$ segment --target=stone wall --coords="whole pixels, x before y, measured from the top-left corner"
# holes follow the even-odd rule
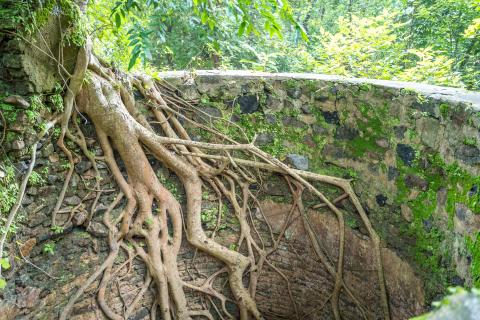
[[[175,84],[185,98],[197,100],[199,108],[212,116],[228,118],[247,128],[248,133],[257,133],[257,144],[300,169],[352,178],[356,192],[360,196],[385,244],[411,263],[424,280],[428,299],[432,299],[443,293],[446,286],[480,284],[479,252],[480,246],[476,242],[480,221],[480,93],[421,84],[362,79],[346,79],[334,76],[303,74],[273,74],[242,71],[197,71],[193,73],[179,72],[166,72],[158,75]],[[348,221],[351,227],[364,232],[361,224],[354,215]]]
[[[277,75],[243,72],[214,72],[200,71],[195,74],[167,73],[158,75],[179,88],[178,93],[197,104],[199,111],[191,116],[202,122],[213,122],[218,129],[242,140],[239,131],[219,118],[228,119],[240,125],[250,139],[257,135],[257,144],[294,167],[353,179],[354,186],[383,242],[383,259],[393,319],[404,319],[420,313],[431,300],[454,284],[472,285],[478,272],[475,267],[480,251],[474,243],[479,224],[479,188],[480,155],[479,130],[480,126],[479,107],[480,95],[459,90],[420,85],[367,80],[350,80],[318,75]],[[98,162],[102,179],[100,196],[91,190],[95,176],[92,166],[72,144],[68,147],[77,153],[74,173],[58,220],[59,224],[68,220],[73,211],[72,225],[62,232],[51,229],[51,214],[68,168],[66,158],[55,144],[58,131],[40,142],[35,171],[41,179],[29,185],[17,225],[16,237],[9,244],[12,268],[3,274],[7,279],[7,289],[0,292],[0,319],[28,318],[43,319],[55,318],[70,296],[102,262],[108,251],[102,214],[116,195],[117,187],[104,162]],[[258,285],[257,302],[266,319],[291,319],[295,317],[295,305],[304,319],[333,319],[328,299],[333,287],[332,278],[317,259],[305,236],[300,222],[290,225],[278,251],[271,255],[271,261],[289,280],[294,302],[288,298],[286,281],[271,268],[265,267]],[[347,226],[347,247],[345,278],[352,290],[364,303],[370,318],[380,318],[381,314],[371,246],[365,229],[346,201],[338,205],[345,210]],[[38,96],[33,89],[8,102],[17,108],[16,118],[9,126],[10,137],[2,146],[6,155],[0,169],[13,165],[18,178],[25,172],[30,156],[27,148],[35,140],[35,131],[50,114],[39,113],[33,120],[27,116]],[[266,176],[256,190],[275,233],[288,213],[289,192],[281,176]],[[144,266],[135,259],[130,274],[121,274],[108,290],[107,302],[118,313],[135,298],[145,276]],[[184,239],[178,265],[183,279],[198,284],[221,265],[201,253],[196,254]],[[336,221],[327,213],[310,212],[313,225],[331,257],[338,255]],[[72,319],[105,318],[96,304],[97,280],[75,306]],[[218,241],[229,247],[236,244],[238,227],[232,214],[226,212],[224,228],[218,233]],[[166,186],[182,199],[183,191],[176,177],[152,159],[153,167]],[[92,124],[85,118],[78,119],[92,153],[102,156]],[[129,319],[148,319],[153,295],[148,291]],[[340,302],[343,319],[358,319],[358,311],[343,291]],[[204,302],[200,296],[187,290],[190,305],[200,307]],[[267,240],[269,232],[261,218],[253,216],[259,231]],[[185,124],[193,138],[208,140],[210,136]],[[203,204],[205,213],[215,207],[217,202],[206,199]],[[41,96],[42,103],[54,110],[49,94]],[[337,190],[318,185],[329,196],[339,195]],[[84,225],[85,218],[92,211],[94,215],[91,224]],[[128,258],[124,252],[116,262],[116,268]],[[307,194],[304,199],[307,206],[315,202]],[[203,228],[212,231],[211,222],[206,219]],[[231,312],[236,313],[234,305],[227,305]],[[117,215],[122,211],[119,207],[112,214]]]

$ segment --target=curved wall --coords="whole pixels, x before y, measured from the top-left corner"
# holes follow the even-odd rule
[[[409,262],[424,280],[428,301],[443,293],[446,286],[480,284],[480,245],[476,241],[480,224],[480,93],[422,84],[364,79],[348,79],[332,76],[309,74],[274,74],[243,71],[195,71],[194,73],[182,72],[167,72],[157,75],[176,85],[187,99],[196,99],[202,110],[213,116],[228,117],[246,127],[248,132],[257,132],[257,144],[295,166],[312,171],[353,178],[356,192],[361,198],[375,227],[381,235],[384,244]],[[356,217],[349,217],[348,223],[354,229],[365,232]]]

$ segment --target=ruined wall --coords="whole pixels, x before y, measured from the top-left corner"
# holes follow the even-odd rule
[[[480,243],[476,243],[480,221],[480,94],[457,89],[410,83],[361,79],[344,79],[332,76],[300,74],[271,74],[236,71],[198,71],[192,74],[180,72],[169,72],[158,75],[176,84],[187,99],[197,99],[201,108],[213,116],[227,117],[259,134],[255,143],[301,169],[353,178],[356,193],[361,197],[373,223],[386,245],[412,264],[425,281],[428,300],[443,292],[446,286],[480,284]],[[350,227],[365,232],[355,216],[348,219]]]

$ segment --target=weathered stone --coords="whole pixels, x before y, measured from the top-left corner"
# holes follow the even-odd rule
[[[14,105],[21,108],[26,109],[30,107],[30,103],[24,98],[22,96],[16,95],[11,95],[4,99],[4,102],[10,104]]]
[[[387,139],[383,138],[381,139],[379,139],[375,141],[376,145],[377,145],[382,148],[386,148],[385,149],[389,147],[389,141]]]
[[[291,164],[295,169],[302,170],[308,170],[309,166],[309,162],[307,157],[301,155],[295,154],[288,154],[287,157],[287,162]]]
[[[79,226],[83,224],[86,220],[87,218],[86,214],[82,211],[80,211],[75,214],[72,219],[72,222],[74,226]]]
[[[16,140],[12,142],[11,147],[14,150],[23,150],[25,147],[25,142],[22,140]]]
[[[258,111],[259,105],[258,96],[254,95],[245,95],[238,97],[238,104],[239,102],[241,112],[244,114],[254,113],[254,112]]]
[[[342,140],[351,140],[359,136],[359,133],[357,129],[351,127],[345,126],[339,126],[336,131],[335,134],[335,139]]]
[[[328,134],[329,130],[328,129],[316,124],[313,124],[312,127],[313,134],[314,133],[318,135],[324,135]]]
[[[455,152],[455,156],[464,162],[471,165],[475,165],[480,164],[480,149],[475,146],[467,145],[461,144],[463,145],[458,146]]]
[[[431,148],[435,148],[438,140],[439,138],[440,128],[440,124],[438,120],[428,117],[429,118],[422,117],[420,122],[419,120],[419,130],[418,130],[421,134],[421,138],[424,143]]]
[[[22,308],[31,308],[35,306],[39,300],[41,291],[43,291],[41,289],[28,286],[29,287],[23,288],[17,288],[19,292],[19,294],[17,297],[17,307]]]
[[[397,139],[403,139],[405,135],[406,130],[407,132],[407,127],[403,126],[397,126],[393,127],[395,135]]]
[[[105,227],[103,223],[95,222],[97,221],[92,221],[87,228],[87,232],[91,234],[96,237],[106,237],[108,233],[108,231],[106,227]]]
[[[406,220],[404,221],[411,222],[413,219],[413,214],[411,208],[405,204],[401,204],[401,211],[402,217]]]
[[[309,124],[314,124],[316,122],[316,118],[314,116],[310,115],[300,115],[299,117],[300,121],[304,122],[306,124],[311,125]]]
[[[278,112],[284,109],[284,103],[283,99],[278,98],[271,95],[268,95],[267,97],[266,104],[267,108],[272,111],[274,112]]]
[[[296,87],[295,88],[291,88],[287,89],[287,94],[290,98],[295,99],[301,98],[300,97],[302,93],[300,88]]]
[[[265,118],[266,123],[271,124],[275,124],[276,122],[276,115],[272,114],[267,114],[266,113]]]
[[[322,111],[322,114],[324,118],[327,123],[336,125],[340,124],[340,120],[339,115],[337,111],[329,112],[331,111]]]
[[[448,296],[448,303],[441,303],[439,308],[426,315],[424,319],[427,320],[477,320],[480,313],[480,295],[477,293],[469,292],[461,290],[456,293],[452,295]]]
[[[54,147],[52,143],[49,143],[45,145],[42,150],[42,156],[47,157],[48,157],[53,154],[54,150]]]
[[[472,186],[468,193],[468,196],[471,197],[475,196],[475,195],[479,194],[479,189],[478,184],[477,186],[476,184]]]
[[[255,141],[255,144],[259,146],[263,146],[272,142],[273,142],[274,138],[272,134],[266,133],[259,133]]]
[[[309,105],[305,104],[304,103],[301,107],[301,110],[306,114],[311,114],[311,109]]]
[[[78,196],[74,195],[75,196],[67,197],[64,200],[65,204],[70,205],[78,205],[81,201],[81,200]]]
[[[408,188],[417,188],[423,191],[426,191],[428,188],[429,182],[424,179],[416,175],[410,174],[409,174],[405,176],[404,181],[405,183]]]
[[[82,174],[84,173],[91,168],[92,168],[92,165],[90,161],[81,160],[78,164],[75,165],[75,170],[78,174]]]
[[[31,187],[27,189],[27,194],[30,195],[37,195],[38,193],[38,189],[35,187]]]
[[[387,203],[388,198],[384,195],[383,194],[380,194],[376,195],[376,200],[377,204],[381,207],[385,206]]]
[[[307,126],[306,124],[299,120],[295,117],[287,116],[282,119],[282,123],[286,126],[289,126],[297,128],[306,128]]]
[[[203,112],[196,112],[193,119],[202,123],[208,123],[215,120],[215,118],[218,118],[222,116],[222,114],[220,110],[216,108],[207,106],[201,106],[200,110]]]
[[[405,144],[398,144],[396,150],[398,157],[407,165],[411,167],[415,158],[415,149],[409,145]]]

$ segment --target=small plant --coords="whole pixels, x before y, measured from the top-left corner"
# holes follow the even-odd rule
[[[53,255],[55,254],[55,243],[51,242],[50,243],[46,243],[43,247],[43,253]]]
[[[64,232],[64,228],[60,226],[56,225],[55,225],[51,227],[51,231],[55,234],[60,234]]]
[[[477,142],[475,138],[469,138],[465,137],[463,143],[464,145],[471,146],[476,146]]]
[[[31,186],[40,186],[46,183],[45,179],[42,176],[42,175],[37,172],[33,171],[32,172],[28,180]]]

